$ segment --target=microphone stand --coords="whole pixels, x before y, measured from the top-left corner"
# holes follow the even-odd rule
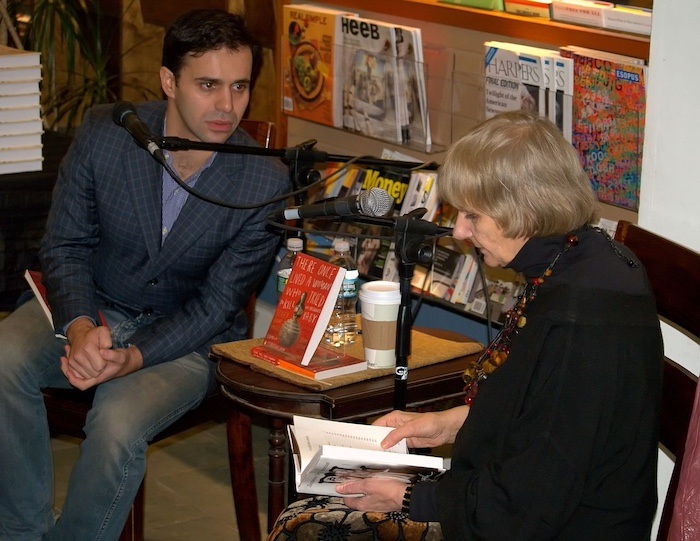
[[[177,137],[166,137],[162,136],[155,139],[156,145],[163,150],[203,150],[230,153],[276,157],[280,158],[289,167],[291,183],[294,188],[294,205],[302,205],[305,201],[305,188],[320,180],[320,173],[313,168],[316,163],[333,162],[352,162],[360,165],[392,167],[410,169],[416,167],[417,163],[398,160],[388,160],[371,157],[355,157],[344,155],[329,154],[313,148],[317,141],[313,139],[302,143],[294,147],[275,149],[223,143],[210,143],[185,139]],[[434,162],[420,165],[424,169],[436,170],[439,165]],[[301,229],[301,220],[296,220],[296,225]],[[196,196],[196,192],[187,190]]]
[[[399,281],[401,298],[397,320],[396,345],[396,360],[394,390],[394,409],[401,410],[405,409],[407,401],[407,385],[409,372],[408,359],[411,349],[411,330],[413,326],[411,304],[411,285],[416,263],[429,263],[433,257],[433,251],[432,244],[427,242],[427,238],[451,231],[420,218],[428,211],[424,208],[417,208],[407,214],[393,218],[378,218],[362,216],[351,217],[352,221],[377,225],[394,229],[395,248],[399,261]]]

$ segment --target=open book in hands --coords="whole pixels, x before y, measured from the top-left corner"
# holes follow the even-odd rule
[[[371,477],[399,480],[407,484],[436,477],[445,471],[444,458],[436,456],[409,454],[405,439],[388,450],[381,449],[381,442],[394,428],[334,421],[299,416],[294,416],[292,425],[288,427],[294,462],[296,488],[299,493],[342,496],[335,491],[335,486],[350,480]]]

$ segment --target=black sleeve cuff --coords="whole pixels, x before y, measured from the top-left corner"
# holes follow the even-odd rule
[[[409,516],[411,520],[423,522],[438,522],[439,518],[436,494],[436,482],[419,482],[413,487],[410,502],[410,512]]]

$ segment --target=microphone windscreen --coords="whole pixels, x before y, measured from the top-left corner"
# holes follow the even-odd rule
[[[121,101],[116,104],[113,109],[112,118],[115,123],[123,127],[124,116],[129,113],[135,113],[135,108],[133,104],[127,101]]]
[[[387,191],[376,187],[359,193],[358,202],[361,214],[373,217],[386,217],[391,211],[394,204],[394,198],[389,195]]]

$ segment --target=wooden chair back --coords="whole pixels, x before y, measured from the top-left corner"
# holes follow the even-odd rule
[[[700,254],[642,228],[627,221],[619,221],[615,239],[630,248],[645,267],[656,299],[659,316],[669,324],[696,339],[700,336]],[[671,522],[675,494],[677,490],[687,434],[693,408],[697,379],[689,371],[667,357],[664,362],[664,374],[660,426],[660,443],[676,456],[672,477],[666,497],[660,509],[662,514],[657,540],[663,541],[667,539]]]
[[[261,121],[246,119],[240,121],[239,126],[243,129],[264,148],[272,148],[275,142],[276,128],[274,123],[267,121]]]
[[[92,402],[93,392],[83,392],[75,390],[57,389],[44,389],[43,392],[49,426],[52,434],[63,434],[84,439],[83,427]],[[222,417],[227,407],[225,400],[219,392],[205,398],[201,405],[188,412],[152,440],[159,441],[205,422]],[[145,505],[144,484],[142,482],[119,541],[144,541],[144,511]],[[240,127],[250,134],[261,146],[268,148],[274,144],[275,126],[272,122],[243,119],[240,123]],[[252,337],[255,315],[255,294],[252,294],[245,308],[249,321],[249,337]]]

